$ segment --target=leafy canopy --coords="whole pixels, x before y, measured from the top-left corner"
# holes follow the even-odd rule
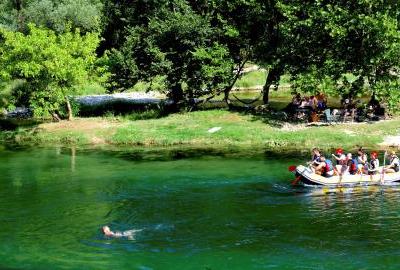
[[[36,116],[44,116],[55,113],[63,109],[67,96],[77,94],[78,86],[95,77],[98,70],[95,65],[97,57],[95,51],[99,42],[99,38],[96,34],[88,33],[82,36],[78,29],[73,32],[67,31],[62,34],[57,34],[53,31],[37,27],[30,23],[28,34],[0,29],[0,64],[3,68],[0,71],[0,77],[1,81],[23,80],[23,87],[18,88],[14,94],[16,105],[23,105],[32,107]]]
[[[230,56],[228,47],[219,42],[217,33],[219,29],[212,27],[208,17],[199,15],[184,1],[175,1],[159,7],[157,16],[151,17],[141,25],[132,25],[128,30],[126,40],[118,50],[114,50],[110,58],[112,78],[114,88],[122,90],[131,87],[139,80],[151,81],[156,76],[164,76],[167,88],[167,93],[175,103],[183,101],[188,101],[196,97],[211,93],[225,87],[229,82],[233,74],[234,62]]]
[[[82,33],[91,32],[101,32],[101,20],[103,4],[103,0],[17,0],[2,0],[0,4],[0,27],[6,28],[10,30],[19,31],[28,31],[28,23],[33,23],[39,26],[51,29],[59,33],[73,29],[79,28]]]

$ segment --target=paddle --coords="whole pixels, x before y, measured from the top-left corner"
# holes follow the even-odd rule
[[[297,185],[301,178],[301,175],[300,175],[296,177],[296,179],[291,182],[291,185]],[[288,167],[288,169],[291,173],[292,172],[296,171],[297,166],[293,165],[292,165]]]
[[[298,178],[297,176],[295,180],[291,182],[292,187],[293,186],[297,185],[301,178],[301,175],[298,176]]]
[[[383,164],[381,176],[381,185],[385,184],[384,183],[384,180],[385,166],[387,151],[385,151],[384,155],[384,159]]]
[[[341,172],[339,175],[339,181],[337,185],[339,187],[343,186],[342,185],[342,181],[343,175]]]

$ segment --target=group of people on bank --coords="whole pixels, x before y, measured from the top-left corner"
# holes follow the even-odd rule
[[[357,155],[353,157],[352,153],[346,153],[340,148],[336,150],[335,154],[332,154],[332,160],[323,155],[317,147],[312,150],[312,159],[310,162],[310,166],[316,174],[326,177],[337,175],[341,176],[346,175],[365,174],[372,175],[380,173],[394,173],[400,171],[400,162],[394,150],[388,153],[388,164],[382,168],[379,168],[378,152],[371,152],[369,161],[367,153],[366,153],[363,148],[358,149]],[[335,164],[331,161],[334,160]]]
[[[299,93],[292,93],[294,94],[292,100],[292,102],[288,105],[289,109],[294,110],[300,108],[308,108],[312,110],[313,111],[322,111],[326,109],[327,107],[327,99],[325,95],[319,92],[318,91],[316,95],[302,97]]]

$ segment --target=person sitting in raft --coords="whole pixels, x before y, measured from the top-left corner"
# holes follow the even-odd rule
[[[103,234],[108,237],[119,238],[127,237],[129,240],[133,240],[136,232],[140,231],[142,230],[129,230],[121,232],[118,231],[112,232],[109,226],[103,226],[102,229]]]
[[[358,168],[357,166],[358,164],[356,160],[352,158],[352,154],[350,153],[348,153],[347,156],[347,163],[346,165],[347,169],[346,173],[348,173],[352,175],[354,175],[358,172]]]
[[[370,161],[368,164],[367,174],[368,173],[370,175],[374,175],[378,173],[379,171],[379,163],[378,156],[377,152],[372,152],[370,155],[371,160]]]
[[[344,150],[340,148],[336,150],[336,155],[334,154],[331,155],[336,159],[337,163],[337,164],[335,167],[336,171],[340,174],[348,168],[344,166],[347,166],[347,158],[343,151]]]
[[[313,148],[312,151],[312,160],[308,163],[312,166],[317,167],[319,164],[321,160],[320,161],[321,155],[321,153],[319,149],[317,148]]]
[[[367,169],[368,160],[368,156],[367,155],[362,147],[361,146],[358,150],[357,157],[356,161],[357,160],[358,165],[357,165],[359,173],[360,172],[362,172]]]
[[[400,163],[399,159],[396,155],[395,151],[391,151],[390,154],[390,158],[389,165],[385,167],[384,172],[387,173],[392,173],[399,172],[400,170]]]
[[[321,155],[319,164],[314,170],[315,173],[320,175],[324,177],[330,177],[334,175],[334,167],[331,161],[332,160],[328,160],[325,158],[326,157]]]

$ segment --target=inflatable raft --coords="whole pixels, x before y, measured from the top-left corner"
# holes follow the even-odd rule
[[[383,185],[400,184],[400,172],[394,173],[390,173],[371,175],[362,174],[324,177],[320,175],[316,174],[308,167],[301,165],[296,167],[296,175],[302,183],[306,185],[323,186],[336,186],[340,185],[344,186],[367,185],[378,185],[385,184]],[[379,170],[381,172],[382,170],[382,166]]]

